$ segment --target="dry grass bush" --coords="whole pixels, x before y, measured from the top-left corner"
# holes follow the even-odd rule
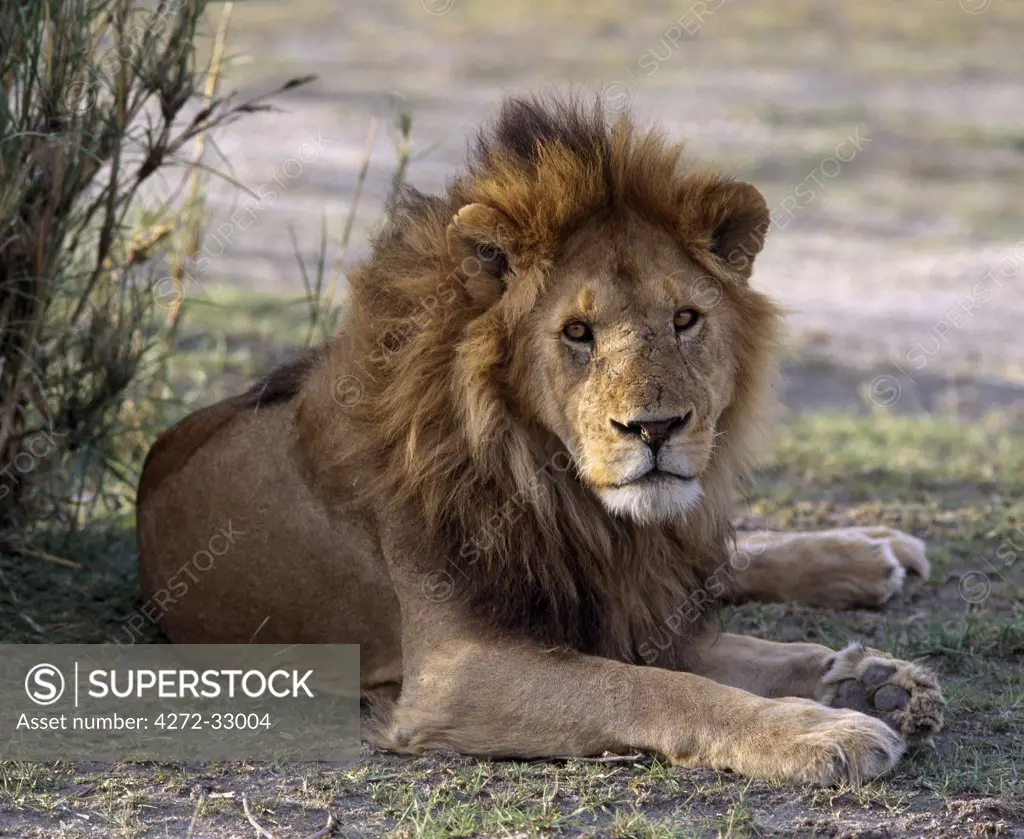
[[[142,200],[150,182],[198,171],[187,155],[197,137],[246,113],[270,108],[265,97],[242,102],[214,95],[207,67],[198,65],[195,46],[207,0],[161,0],[144,8],[129,0],[14,0],[0,6],[0,233],[0,526],[0,549],[16,550],[32,520],[74,525],[99,509],[120,507],[133,480],[133,464],[149,436],[141,432],[152,417],[155,395],[171,330],[160,320],[155,293],[168,278],[153,257],[162,251],[181,255],[180,241],[196,235],[184,189],[154,207]],[[283,85],[276,93],[308,81],[299,78]]]

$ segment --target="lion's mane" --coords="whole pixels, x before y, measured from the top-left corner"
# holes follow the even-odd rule
[[[681,147],[623,117],[610,122],[598,104],[530,98],[509,100],[471,147],[467,171],[449,183],[445,197],[431,197],[407,188],[393,204],[368,261],[351,276],[347,315],[340,333],[305,379],[296,415],[301,458],[326,498],[356,498],[377,512],[378,526],[397,521],[419,533],[421,553],[400,559],[423,578],[424,597],[447,598],[495,633],[526,633],[538,642],[637,663],[686,667],[685,644],[667,645],[655,661],[644,661],[639,648],[655,633],[694,634],[712,620],[728,562],[730,492],[756,456],[770,407],[779,314],[769,300],[746,285],[743,253],[724,261],[711,254],[710,232],[738,216],[730,178],[681,165]],[[735,341],[736,396],[719,421],[720,434],[700,507],[678,525],[644,525],[613,517],[581,483],[560,441],[531,420],[529,407],[515,403],[527,370],[511,337],[542,289],[524,290],[502,320],[486,316],[486,306],[465,290],[465,269],[450,253],[445,234],[457,210],[472,202],[493,207],[511,222],[507,235],[520,265],[550,265],[566,236],[590,219],[629,210],[675,233],[699,264],[726,289],[746,325]],[[699,606],[678,617],[697,596]]]

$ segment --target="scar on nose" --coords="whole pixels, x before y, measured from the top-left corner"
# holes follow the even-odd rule
[[[577,310],[583,315],[587,315],[591,314],[594,306],[594,294],[590,288],[583,288],[580,292],[577,299]]]

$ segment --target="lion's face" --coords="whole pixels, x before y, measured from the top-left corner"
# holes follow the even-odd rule
[[[559,437],[573,456],[581,478],[611,512],[645,522],[676,519],[699,502],[702,492],[701,480],[713,457],[718,419],[733,397],[736,364],[729,345],[739,317],[721,283],[704,273],[669,234],[633,215],[622,219],[589,224],[566,241],[549,273],[526,326],[521,361],[529,367],[527,400],[537,420]]]

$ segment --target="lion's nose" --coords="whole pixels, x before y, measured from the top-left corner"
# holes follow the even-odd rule
[[[692,410],[683,415],[661,420],[635,420],[625,423],[621,423],[615,420],[611,420],[612,426],[623,433],[637,436],[656,453],[661,446],[672,434],[685,428],[692,419]]]

